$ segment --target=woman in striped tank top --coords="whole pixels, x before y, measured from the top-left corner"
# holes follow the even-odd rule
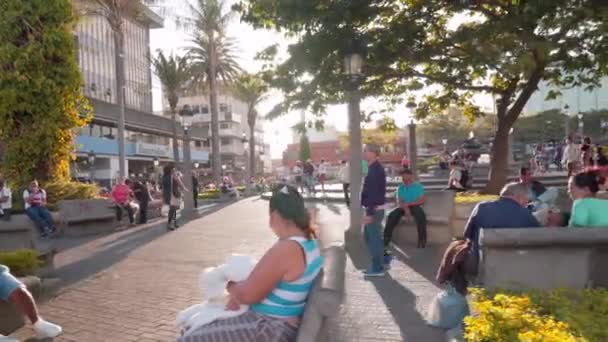
[[[270,212],[270,227],[279,240],[265,253],[246,281],[236,283],[230,282],[227,286],[230,298],[227,309],[237,309],[240,304],[250,305],[250,310],[244,314],[233,318],[219,320],[201,327],[183,337],[179,338],[178,342],[204,342],[208,341],[237,342],[288,342],[295,341],[299,322],[304,310],[308,294],[321,267],[323,259],[314,236],[308,212],[305,207],[303,199],[296,189],[290,186],[281,186],[273,194],[269,202]]]

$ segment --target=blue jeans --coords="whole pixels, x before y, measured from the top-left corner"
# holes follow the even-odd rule
[[[12,293],[17,289],[22,287],[22,283],[20,281],[10,274],[9,270],[5,265],[0,265],[0,300],[7,301]]]
[[[374,213],[372,223],[364,225],[364,238],[368,248],[372,261],[372,267],[371,265],[373,271],[379,271],[383,270],[383,263],[384,247],[382,235],[382,222],[384,218],[384,210],[378,210]]]
[[[51,214],[47,208],[42,206],[30,206],[26,211],[27,216],[33,221],[36,227],[42,235],[48,232],[54,225],[53,220]]]

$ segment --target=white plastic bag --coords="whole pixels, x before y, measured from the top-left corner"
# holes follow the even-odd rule
[[[465,316],[469,315],[469,308],[466,298],[455,290],[452,286],[448,286],[447,288],[436,295],[431,302],[427,314],[427,323],[432,326],[445,329],[450,329],[455,328],[461,325]]]

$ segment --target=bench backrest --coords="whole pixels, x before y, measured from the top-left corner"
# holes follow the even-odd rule
[[[452,191],[426,191],[425,194],[426,201],[423,207],[425,211],[428,221],[435,223],[450,224],[454,208],[455,193]]]
[[[66,222],[98,218],[98,217],[103,218],[113,214],[111,202],[105,199],[92,199],[88,200],[65,200],[59,202],[59,207],[61,219]]]
[[[590,286],[608,286],[608,276],[604,270],[605,266],[608,262],[608,228],[521,228],[519,229],[482,229],[480,236],[481,255],[480,266],[480,278],[484,286],[490,288],[525,289],[584,288]]]

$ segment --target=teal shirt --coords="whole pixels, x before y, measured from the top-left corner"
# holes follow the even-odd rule
[[[424,187],[418,182],[414,182],[409,185],[400,184],[397,191],[398,197],[399,200],[404,203],[409,203],[414,202],[420,199],[424,194]]]
[[[362,172],[363,176],[366,176],[368,172],[368,165],[366,160],[362,160]]]
[[[582,199],[578,199],[574,201],[569,226],[574,227],[597,227],[608,228],[608,200],[595,198],[584,198]]]

